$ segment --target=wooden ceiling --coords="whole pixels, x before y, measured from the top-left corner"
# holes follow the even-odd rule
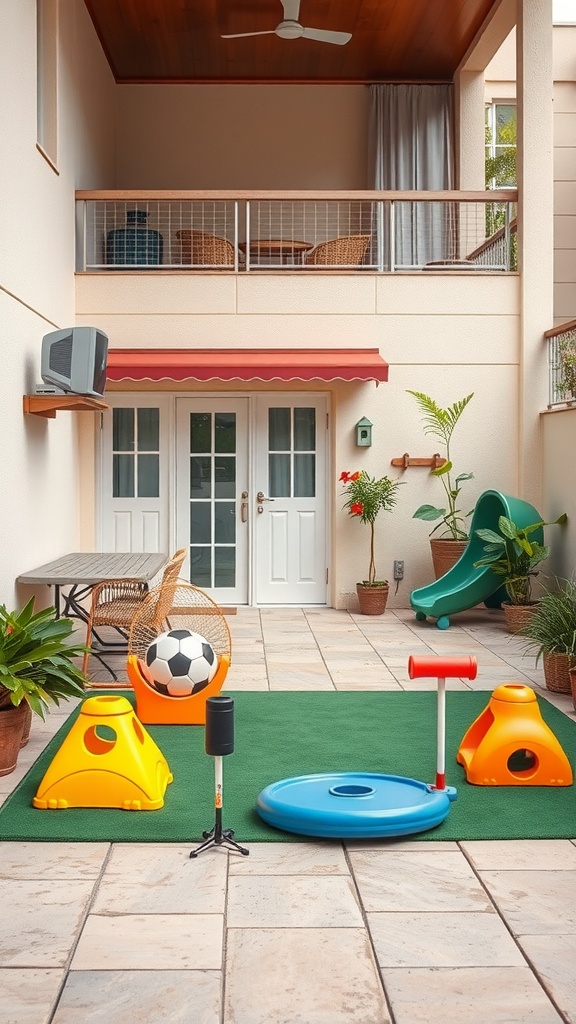
[[[226,40],[220,38],[222,34],[273,31],[285,16],[280,0],[84,0],[117,83],[149,83],[306,82],[449,81],[481,25],[498,0],[301,0],[298,21],[306,27],[352,33],[352,39],[345,45],[335,45],[304,38],[288,40],[269,35]]]

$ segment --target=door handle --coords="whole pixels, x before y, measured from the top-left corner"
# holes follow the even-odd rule
[[[263,491],[258,491],[256,498],[258,504],[265,502],[272,502],[276,499],[266,497]]]
[[[240,514],[241,522],[245,523],[248,519],[248,491],[244,491],[241,493]]]

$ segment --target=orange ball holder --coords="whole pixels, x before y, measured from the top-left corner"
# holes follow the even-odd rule
[[[130,654],[127,661],[127,672],[136,697],[136,711],[141,722],[151,724],[206,725],[206,700],[210,697],[218,695],[224,683],[228,671],[230,660],[226,654],[218,657],[219,664],[215,675],[209,684],[197,693],[186,697],[170,697],[160,693],[152,688],[143,675],[138,658]]]
[[[468,729],[461,743],[456,759],[464,768],[468,783],[489,786],[512,786],[527,785],[550,786],[567,786],[573,783],[573,772],[565,752],[549,727],[542,719],[535,692],[524,684],[506,683],[494,690],[488,705]]]

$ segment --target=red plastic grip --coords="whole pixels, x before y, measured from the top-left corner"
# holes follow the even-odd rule
[[[477,659],[472,656],[450,657],[434,656],[410,656],[408,662],[408,670],[410,679],[422,677],[435,677],[439,678],[456,677],[472,679],[476,678],[477,672]]]

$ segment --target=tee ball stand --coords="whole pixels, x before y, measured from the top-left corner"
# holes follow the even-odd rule
[[[223,845],[244,855],[249,855],[249,850],[241,846],[233,839],[234,829],[222,829],[223,783],[222,756],[232,753],[234,748],[234,722],[233,715],[234,703],[232,697],[222,696],[213,696],[206,700],[205,752],[215,758],[215,823],[211,830],[202,832],[202,836],[205,841],[189,854],[190,858],[195,858],[204,850],[210,847]]]

